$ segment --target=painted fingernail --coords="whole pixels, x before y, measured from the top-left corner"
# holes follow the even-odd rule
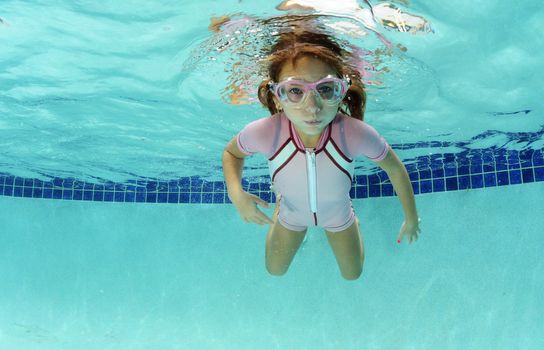
[[[397,243],[400,244],[400,240],[397,240]]]

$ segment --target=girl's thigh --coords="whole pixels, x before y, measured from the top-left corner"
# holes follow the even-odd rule
[[[306,231],[293,231],[282,226],[278,220],[279,206],[279,199],[276,204],[276,208],[273,219],[274,224],[271,225],[267,235],[266,244],[266,267],[269,272],[274,275],[282,275],[287,272],[288,268],[305,237]]]
[[[359,228],[359,221],[357,217],[353,224],[345,230],[337,232],[332,232],[326,231],[327,237],[330,245],[333,251],[340,269],[343,277],[347,279],[357,279],[362,272],[362,268],[364,260],[364,243]]]

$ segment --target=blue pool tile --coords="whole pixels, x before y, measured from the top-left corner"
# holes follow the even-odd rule
[[[73,200],[81,200],[83,197],[83,191],[80,189],[75,189],[73,192]]]
[[[15,183],[15,177],[13,176],[9,176],[5,178],[5,185],[13,186]]]
[[[103,192],[104,190],[104,185],[102,184],[95,184],[94,189],[95,192]]]
[[[83,200],[88,201],[92,201],[93,199],[93,191],[84,190],[83,193]]]
[[[117,192],[122,192],[126,191],[127,187],[125,184],[119,183],[115,183],[113,187],[114,191]]]
[[[355,198],[355,188],[353,187],[351,187],[349,193],[349,197],[351,198]]]
[[[175,192],[177,193],[168,193],[168,203],[179,203],[179,193]]]
[[[204,181],[202,185],[202,192],[206,192],[213,193],[214,187],[214,183],[210,181]],[[257,186],[258,188],[258,183]]]
[[[114,192],[110,191],[104,191],[103,201],[106,202],[113,202],[114,200]]]
[[[145,186],[147,192],[156,192],[158,187],[158,182],[156,181],[148,181]]]
[[[372,183],[369,187],[369,197],[380,197],[380,186],[378,185],[372,185]]]
[[[135,197],[135,202],[140,203],[145,203],[147,198],[147,193],[145,192],[138,192],[137,190]]]
[[[225,202],[225,194],[223,193],[214,193],[213,196],[213,203],[217,203],[220,204]],[[269,199],[270,198],[264,200],[270,201],[269,200]],[[268,197],[269,197],[270,197],[269,193],[268,195],[267,193]]]
[[[492,152],[490,151],[484,151],[482,159],[483,161],[483,163],[494,163],[494,156]]]
[[[114,201],[117,202],[124,202],[125,200],[125,193],[123,192],[117,192],[117,190],[114,194]]]
[[[432,177],[435,178],[443,178],[445,175],[445,170],[442,168],[438,168],[440,169],[433,169],[432,172]]]
[[[508,166],[507,166],[506,162],[501,162],[497,161],[495,164],[495,167],[497,171],[501,171],[508,170]]]
[[[444,179],[434,179],[433,182],[433,192],[444,192],[445,190],[445,183]]]
[[[135,202],[136,195],[135,191],[129,191],[125,192],[125,202],[129,202],[130,203]]]
[[[33,190],[32,187],[23,187],[23,197],[29,198],[33,198],[32,197]]]
[[[44,188],[43,190],[43,194],[42,198],[47,199],[53,198],[53,190],[50,188]]]
[[[533,153],[532,158],[532,165],[535,166],[543,166],[544,164],[544,155],[542,151],[541,150],[537,150]]]
[[[91,183],[85,183],[84,186],[84,190],[94,190],[95,186],[95,184]]]
[[[67,200],[72,200],[73,198],[73,190],[71,189],[64,189],[62,192],[62,199]]]
[[[405,167],[408,173],[415,172],[417,172],[418,168],[417,170],[417,164],[411,163],[407,163],[409,164],[405,164]]]
[[[225,192],[226,190],[225,183],[222,181],[217,181],[215,182],[214,183],[214,192]]]
[[[24,183],[23,181],[25,187],[33,187],[34,183],[33,179],[24,179]]]
[[[14,185],[16,186],[23,187],[24,185],[24,181],[25,179],[20,177],[16,177],[15,180],[15,181]]]
[[[103,201],[104,193],[103,191],[94,191],[93,201]]]
[[[535,169],[534,167],[535,180],[541,182],[539,181],[544,181],[544,167],[536,167]]]
[[[419,178],[422,180],[426,179],[430,179],[432,176],[431,170],[427,169],[423,170],[420,170],[419,173]]]
[[[471,164],[470,169],[470,175],[479,174],[483,173],[483,168],[482,163],[477,163],[479,164]]]
[[[211,193],[203,193],[202,196],[202,203],[206,204],[210,204],[213,203],[213,194]]]
[[[458,185],[457,178],[455,177],[448,177],[450,178],[446,178],[446,187],[447,191],[454,191],[458,190]]]
[[[356,186],[355,189],[356,189],[355,194],[356,194],[356,198],[368,198],[368,187],[364,186]]]
[[[146,196],[145,202],[150,203],[157,203],[157,193],[155,192],[147,192],[145,198]]]
[[[418,181],[419,179],[419,173],[416,171],[412,172],[409,172],[409,177],[411,181]]]
[[[497,172],[497,182],[498,186],[502,186],[509,185],[509,175],[507,171],[499,171],[501,172]]]
[[[421,194],[430,193],[432,192],[432,181],[430,180],[422,180],[420,183],[420,192]]]
[[[157,184],[157,192],[162,192],[167,193],[168,191],[168,182],[164,181],[158,181]]]
[[[460,176],[458,177],[459,185],[459,190],[463,190],[471,188],[470,187],[470,177],[468,176]]]
[[[257,183],[250,183],[249,187],[249,191],[253,193],[259,192],[260,188],[259,189],[259,184]],[[202,190],[204,191],[202,192],[208,192],[206,191]]]
[[[475,189],[476,188],[480,188],[484,187],[484,184],[483,175],[479,174],[480,175],[471,175],[470,180],[471,178],[471,188]]]
[[[271,202],[271,196],[270,192],[261,192],[260,194],[260,198],[265,201],[269,203]]]
[[[53,184],[53,186],[58,187],[62,187],[63,183],[64,180],[61,178],[54,178],[52,182]]]
[[[43,196],[43,189],[41,188],[36,188],[36,186],[33,190],[32,194],[32,198],[42,198]]]
[[[168,193],[166,192],[158,192],[157,195],[157,203],[167,203],[168,201]]]
[[[190,190],[190,178],[186,177],[178,180],[178,186],[182,192],[186,192]]]
[[[39,187],[43,187],[43,181],[39,179],[34,179],[34,186],[35,188]]]
[[[201,190],[203,181],[200,177],[196,176],[191,176],[190,179],[190,185],[191,191],[199,191]]]
[[[532,158],[534,151],[533,149],[526,149],[528,150],[523,150],[519,152],[519,156],[521,165],[522,168],[527,167],[531,167],[532,165]]]
[[[63,180],[62,187],[65,188],[73,188],[74,179],[71,178],[67,178]]]
[[[470,172],[470,167],[467,165],[463,165],[458,167],[458,173],[460,176],[463,175],[468,175]]]
[[[182,203],[190,203],[190,194],[186,192],[182,192],[181,194],[180,192],[180,197],[179,202]]]
[[[56,199],[62,199],[62,191],[63,193],[62,189],[57,189],[57,188],[53,190],[53,197],[51,198]]]
[[[380,180],[380,183],[389,182],[389,178],[386,172],[384,171],[379,171],[377,174]]]
[[[13,189],[13,196],[16,197],[23,197],[23,187],[19,186],[14,186]]]
[[[172,180],[168,181],[168,192],[179,192],[178,181],[179,180]]]
[[[392,185],[390,184],[383,184],[382,187],[382,196],[393,196],[394,194],[394,190]]]
[[[420,194],[420,187],[419,182],[411,182],[413,191],[415,195]]]
[[[490,172],[494,172],[495,170],[495,166],[494,164],[486,163],[484,164],[483,165],[483,169],[484,173]]]
[[[365,175],[356,175],[355,178],[355,183],[357,183],[359,185],[367,185],[368,183],[368,177]]]
[[[259,183],[259,187],[260,191],[265,192],[270,191],[270,183],[266,182],[267,183],[261,182],[263,183]]]
[[[497,186],[496,176],[495,173],[488,173],[484,174],[484,186],[487,187],[493,187]]]
[[[522,182],[521,171],[519,170],[511,170],[510,172],[509,170],[510,176],[510,184],[521,184]]]
[[[534,182],[534,180],[533,169],[531,168],[527,169],[522,169],[522,179],[523,183],[529,183]]]
[[[201,194],[199,193],[191,193],[190,198],[190,203],[201,203],[202,201]]]
[[[378,176],[373,174],[368,176],[368,183],[371,185],[379,184],[380,182],[380,180]]]

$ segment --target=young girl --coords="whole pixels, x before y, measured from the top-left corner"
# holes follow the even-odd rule
[[[269,78],[261,83],[258,90],[261,103],[268,108],[272,116],[257,120],[249,124],[227,144],[223,154],[224,174],[229,197],[245,222],[270,225],[266,241],[266,268],[273,275],[285,274],[310,225],[323,227],[343,277],[350,280],[358,278],[361,274],[364,257],[363,241],[359,229],[359,222],[353,210],[349,196],[354,170],[353,159],[363,154],[386,171],[402,204],[405,216],[398,238],[398,244],[405,236],[410,243],[418,239],[419,223],[412,188],[405,167],[384,139],[369,125],[363,122],[366,97],[359,73],[347,64],[349,58],[337,43],[326,35],[307,32],[281,34],[277,43],[273,46],[267,62]],[[268,203],[242,189],[241,182],[244,158],[255,153],[262,153],[268,158],[271,177],[277,200],[273,219],[268,218],[257,206],[269,207]]]

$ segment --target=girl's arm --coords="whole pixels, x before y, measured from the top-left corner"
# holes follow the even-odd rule
[[[224,150],[222,159],[224,176],[227,188],[228,196],[237,209],[240,215],[245,222],[251,222],[259,224],[272,224],[272,220],[256,207],[259,205],[268,208],[270,204],[256,196],[244,191],[241,185],[242,173],[245,155],[238,147],[236,138],[233,138],[227,145]]]
[[[410,243],[418,238],[416,237],[420,231],[419,226],[419,219],[416,207],[414,195],[412,187],[406,168],[392,149],[389,149],[387,156],[381,161],[377,162],[377,163],[387,174],[399,198],[403,208],[405,219],[398,237],[398,244],[403,236],[407,235]]]

